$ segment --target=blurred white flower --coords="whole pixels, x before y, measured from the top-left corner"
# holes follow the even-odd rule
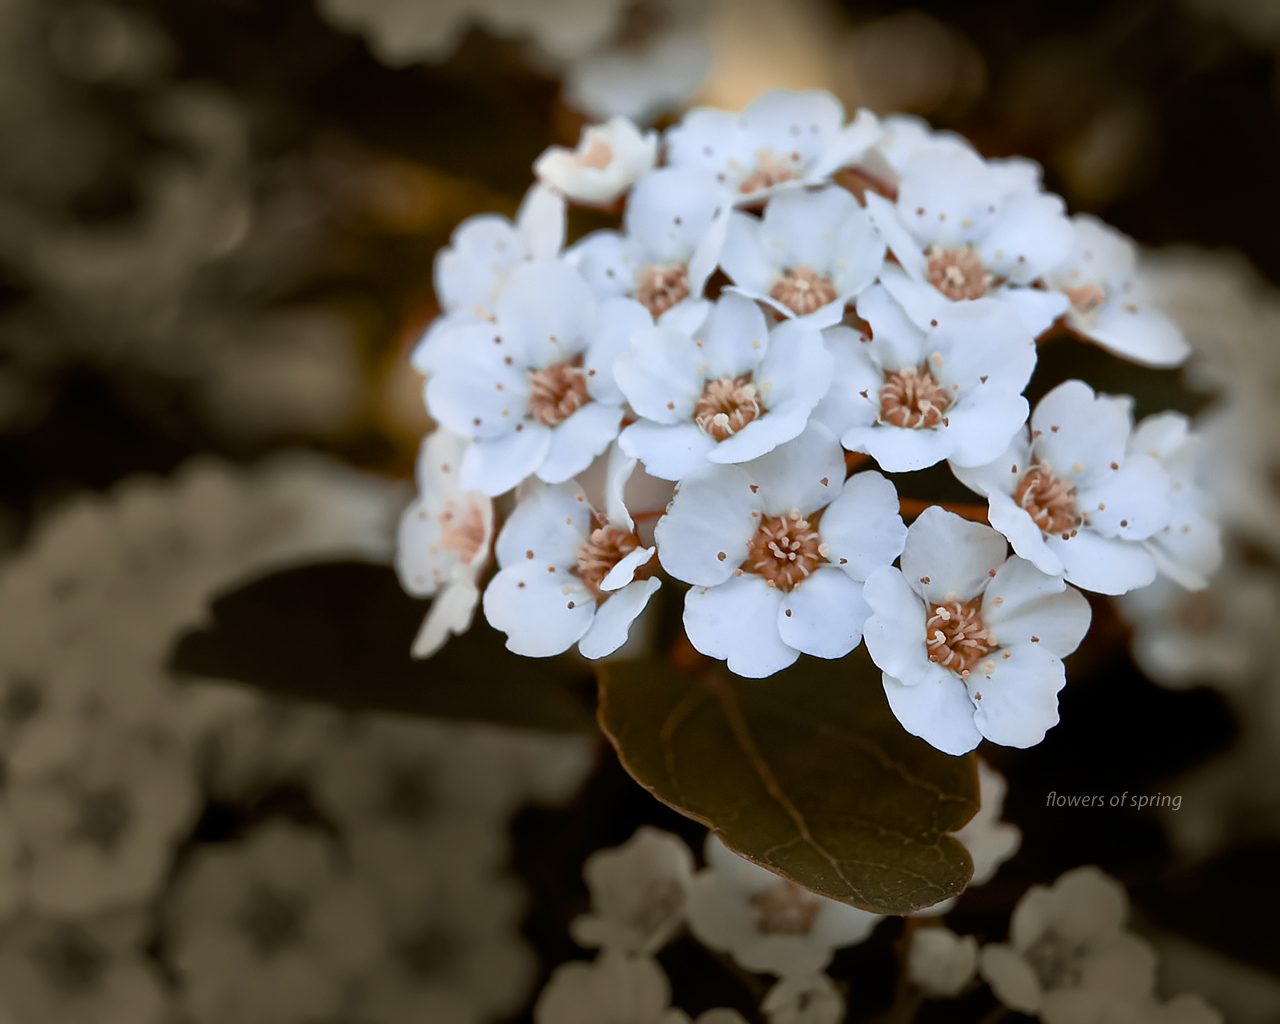
[[[1036,406],[1027,429],[1016,435],[1004,453],[984,465],[965,467],[951,463],[956,476],[970,488],[988,497],[990,523],[1008,538],[1016,552],[1049,576],[1060,576],[1085,590],[1116,595],[1150,584],[1157,574],[1156,562],[1146,543],[1173,520],[1172,480],[1158,459],[1131,444],[1133,398],[1097,394],[1085,383],[1073,379],[1055,387]]]
[[[769,1024],[837,1024],[844,1019],[846,1008],[845,1001],[830,978],[825,973],[816,973],[785,977],[772,987],[762,1000],[761,1010]]]
[[[181,986],[185,1010],[204,1024],[248,1024],[324,1018],[340,1009],[345,983],[367,971],[386,954],[377,911],[367,887],[340,872],[335,849],[323,833],[272,820],[238,842],[198,847],[185,865],[166,910],[166,939]]]
[[[615,444],[610,453],[605,514],[591,508],[582,490],[574,483],[537,487],[526,494],[502,528],[495,550],[500,570],[485,590],[484,609],[488,623],[507,634],[507,649],[536,658],[558,654],[577,643],[580,654],[593,660],[613,653],[626,642],[631,626],[661,584],[652,574],[655,548],[643,546],[621,496],[635,466]]]
[[[571,922],[571,934],[580,945],[621,951],[652,953],[663,947],[683,924],[694,867],[692,852],[679,837],[644,824],[622,846],[593,852],[584,864],[583,875],[591,892],[592,910]]]
[[[693,110],[666,133],[667,159],[669,166],[693,166],[709,171],[734,193],[738,206],[758,202],[779,190],[819,183],[832,173],[862,157],[879,138],[881,128],[873,115],[864,110],[846,127],[841,103],[828,93],[777,91],[765,93],[740,113],[703,108]]]
[[[1009,943],[985,945],[980,952],[979,971],[1005,1007],[1038,1016],[1048,1024],[1078,1024],[1103,1019],[1108,1010],[1151,998],[1155,981],[1156,955],[1148,943],[1123,929],[1129,902],[1122,886],[1094,866],[1070,869],[1051,886],[1033,885],[1016,905],[1010,922]]]
[[[977,758],[979,785],[980,807],[972,819],[953,836],[967,848],[974,862],[974,872],[969,885],[981,885],[991,880],[1000,866],[1016,853],[1021,844],[1022,833],[1018,826],[1000,820],[1008,784],[1002,775],[987,764],[985,760]]]
[[[941,309],[926,330],[913,323],[882,285],[874,285],[858,296],[857,312],[872,328],[871,336],[833,327],[825,334],[836,363],[836,376],[818,417],[841,434],[842,443],[850,450],[868,452],[887,472],[908,472],[926,468],[944,459],[972,466],[990,461],[1026,421],[1029,407],[1022,393],[1037,363],[1033,337],[1016,315],[992,300],[977,300]]]
[[[630,346],[613,365],[622,394],[641,418],[624,429],[618,443],[627,454],[642,461],[649,475],[676,481],[717,464],[741,463],[756,458],[799,435],[830,385],[831,358],[817,329],[803,321],[785,321],[769,331],[759,306],[744,296],[728,293],[716,302],[703,324],[690,332],[662,325],[636,330],[630,335]]]
[[[793,664],[801,653],[828,659],[844,657],[859,644],[869,609],[863,597],[863,582],[879,567],[890,565],[900,552],[906,535],[895,487],[877,472],[863,472],[846,479],[843,454],[833,435],[816,423],[799,436],[757,459],[737,466],[721,466],[685,480],[655,531],[662,565],[673,576],[695,585],[685,596],[684,624],[689,641],[703,654],[726,660],[731,672],[759,679]]]
[[[534,172],[541,182],[572,201],[594,206],[608,206],[621,197],[654,168],[659,138],[655,132],[643,133],[626,117],[614,117],[602,125],[588,125],[584,127],[578,146],[572,151],[560,146],[549,147],[534,163]]]
[[[978,958],[978,942],[972,935],[960,936],[945,927],[926,927],[913,930],[906,960],[907,977],[929,998],[952,998],[958,995],[975,976]]]
[[[476,581],[488,562],[493,538],[493,500],[479,492],[462,490],[459,477],[467,443],[441,428],[424,438],[418,454],[416,473],[419,496],[402,514],[397,540],[396,567],[402,586],[415,597],[434,597],[433,603],[411,647],[413,657],[429,658],[453,635],[469,630],[480,594]]]
[[[831,187],[820,190],[789,191],[776,196],[767,203],[762,218],[739,212],[733,213],[719,263],[742,293],[767,304],[786,317],[811,317],[815,324],[824,328],[840,321],[849,302],[875,281],[884,264],[885,246],[864,211],[850,193],[843,188]]]
[[[891,707],[905,729],[947,753],[960,754],[974,748],[984,738],[1003,745],[1025,747],[1037,744],[1058,720],[1057,695],[1066,681],[1061,659],[1075,649],[1088,629],[1091,611],[1083,595],[1019,557],[1006,558],[1006,541],[994,529],[964,520],[938,506],[930,506],[910,525],[899,568],[880,568],[869,575],[863,595],[873,611],[864,628],[868,652],[883,672],[883,684]]]
[[[605,1019],[614,1024],[687,1024],[689,1018],[682,1010],[670,1007],[670,983],[659,965],[649,957],[633,956],[606,949],[591,963],[574,961],[557,966],[534,1006],[534,1024],[594,1024]]]
[[[713,950],[728,953],[736,963],[749,970],[773,974],[785,979],[797,979],[798,990],[807,988],[806,977],[827,967],[836,949],[865,941],[882,917],[821,896],[733,853],[713,834],[709,832],[704,849],[708,866],[695,875],[690,892],[688,914],[689,928],[697,939]],[[787,996],[778,996],[780,1004],[790,1004]]]
[[[13,1024],[167,1024],[175,1018],[172,998],[157,967],[143,951],[148,923],[145,915],[132,908],[89,916],[70,918],[30,914],[11,921],[0,935],[0,1019]]]
[[[79,746],[74,761],[28,776],[21,762],[11,765],[6,791],[17,841],[24,854],[22,874],[26,900],[34,907],[56,914],[85,914],[112,906],[142,901],[158,889],[169,868],[175,847],[198,813],[195,773],[188,752],[166,735],[96,730]]]
[[[1150,302],[1138,273],[1136,248],[1132,241],[1111,227],[1084,213],[1070,220],[1074,235],[1069,253],[1045,276],[1049,286],[1068,298],[1067,323],[1080,334],[1120,356],[1149,366],[1177,366],[1185,360],[1190,349],[1176,323]]]

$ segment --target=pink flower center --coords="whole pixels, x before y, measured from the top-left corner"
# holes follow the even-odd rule
[[[930,246],[925,251],[927,262],[927,278],[936,289],[951,300],[977,299],[987,295],[994,280],[993,276],[983,265],[975,247],[971,245],[952,248]]]
[[[543,369],[528,370],[529,412],[532,418],[545,426],[555,426],[567,419],[575,412],[590,401],[585,374],[581,368],[581,357],[554,364]]]
[[[827,550],[817,529],[821,511],[808,518],[803,517],[797,509],[782,516],[763,516],[759,528],[750,542],[747,557],[741,565],[741,570],[763,576],[769,586],[788,592],[797,587],[826,560]]]
[[[785,879],[750,896],[750,902],[755,911],[757,928],[764,934],[791,935],[804,935],[810,932],[822,908],[821,902],[816,896],[797,884]]]
[[[601,590],[601,584],[610,571],[629,554],[640,546],[640,539],[633,533],[629,533],[619,526],[608,524],[592,531],[591,535],[579,547],[576,553],[577,574],[598,601],[606,598],[613,592]],[[643,566],[637,572],[636,578],[642,578]]]
[[[797,166],[800,161],[800,155],[794,152],[781,157],[770,150],[761,150],[756,153],[757,168],[739,184],[739,193],[746,195],[775,186],[788,181],[798,180],[803,177]]]
[[[807,315],[837,299],[838,294],[831,276],[816,272],[811,266],[803,265],[783,270],[781,279],[775,284],[770,293],[771,297],[786,306],[799,316]]]
[[[603,139],[597,136],[592,138],[586,150],[578,159],[580,166],[586,169],[605,169],[612,163],[614,154],[612,147]]]
[[[1063,286],[1058,289],[1068,297],[1072,307],[1076,313],[1082,316],[1089,316],[1105,303],[1106,297],[1101,288],[1092,283],[1087,283],[1077,287]]]
[[[721,378],[707,381],[702,395],[695,406],[693,417],[696,424],[716,441],[723,441],[735,434],[764,413],[756,388],[751,382],[751,373],[734,378]]]
[[[486,531],[484,520],[481,510],[476,504],[467,504],[460,517],[458,513],[458,504],[452,500],[448,500],[438,518],[441,528],[440,548],[455,552],[464,565],[469,565],[476,557],[484,543]]]
[[[1045,535],[1060,535],[1066,540],[1073,534],[1082,521],[1076,502],[1077,488],[1065,480],[1056,477],[1045,463],[1038,461],[1021,479],[1014,489],[1013,500],[1028,513]]]
[[[930,660],[953,671],[963,679],[967,680],[976,664],[998,649],[997,640],[986,627],[981,611],[981,596],[963,604],[957,600],[931,605],[926,625],[926,641]]]
[[[655,319],[690,295],[687,264],[682,263],[661,265],[648,263],[636,274],[637,288],[633,294],[636,300],[647,309]]]
[[[945,414],[951,403],[950,395],[934,380],[927,368],[909,369],[887,372],[879,394],[880,402],[879,422],[910,429],[929,429],[945,422]]]

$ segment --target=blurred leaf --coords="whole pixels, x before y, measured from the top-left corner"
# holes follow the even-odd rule
[[[593,731],[590,669],[567,658],[535,659],[518,657],[505,649],[503,635],[489,627],[479,609],[471,631],[452,639],[432,659],[411,660],[410,645],[430,603],[407,598],[390,567],[359,562],[335,562],[286,570],[250,583],[213,601],[211,627],[186,634],[178,643],[169,665],[179,675],[225,678],[284,695],[323,701],[355,709],[372,709],[492,722],[555,731]]]
[[[802,658],[794,667],[763,680],[741,679],[716,668],[696,678],[657,660],[607,663],[600,668],[600,722],[627,770],[661,801],[712,828],[727,845],[753,860],[824,895],[879,913],[903,914],[961,893],[972,874],[972,863],[965,848],[949,834],[963,826],[978,808],[975,757],[950,757],[905,732],[893,716],[881,689],[880,674],[862,648],[838,663]]]

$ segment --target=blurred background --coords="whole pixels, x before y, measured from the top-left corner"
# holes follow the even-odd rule
[[[0,1022],[527,1021],[536,990],[556,963],[587,955],[570,941],[567,922],[588,905],[580,868],[589,851],[623,842],[643,821],[676,831],[700,850],[703,829],[665,809],[627,778],[589,727],[589,696],[538,733],[411,714],[415,700],[354,670],[342,680],[281,669],[276,693],[171,671],[177,639],[207,620],[210,601],[269,575],[316,562],[388,560],[427,419],[408,352],[434,314],[431,261],[460,220],[483,211],[513,214],[547,145],[575,145],[582,125],[619,112],[662,129],[695,104],[739,109],[768,88],[828,89],[853,109],[912,113],[968,136],[985,156],[1026,155],[1044,164],[1047,187],[1147,246],[1151,278],[1198,353],[1184,373],[1136,373],[1126,389],[1205,416],[1219,450],[1230,569],[1211,600],[1096,609],[1091,641],[1070,666],[1060,725],[1039,748],[986,754],[1011,781],[1004,817],[1023,828],[1023,848],[994,881],[963,896],[952,927],[999,940],[1021,892],[1077,864],[1098,863],[1130,887],[1138,928],[1160,948],[1165,992],[1202,991],[1234,1021],[1280,1021],[1280,889],[1280,673],[1266,635],[1280,615],[1280,8],[1273,0],[1082,0],[1074,5],[805,0],[0,0]],[[689,939],[661,955],[681,1007],[732,1005],[760,1020],[728,971]],[[831,968],[851,993],[851,1020],[874,1016],[893,1001],[893,921]],[[1179,793],[1177,812],[1045,808],[1048,791]],[[924,1016],[979,1021],[995,1004],[984,996],[927,1006]],[[393,591],[379,598],[409,629],[422,610]],[[1083,349],[1066,344],[1051,356],[1067,369]],[[597,225],[572,212],[571,239]]]

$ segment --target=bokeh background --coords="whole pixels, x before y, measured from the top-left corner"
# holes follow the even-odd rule
[[[582,860],[651,821],[701,846],[702,829],[654,802],[581,724],[592,693],[536,733],[413,715],[415,680],[378,665],[283,669],[272,692],[174,671],[174,645],[208,618],[209,602],[277,572],[339,559],[387,560],[427,419],[407,353],[436,311],[431,259],[467,215],[515,211],[543,148],[576,143],[582,124],[618,111],[663,128],[693,104],[740,108],[767,88],[827,88],[852,109],[913,113],[966,135],[986,156],[1030,155],[1073,212],[1094,212],[1147,246],[1152,278],[1198,352],[1186,373],[1138,373],[1114,385],[1215,421],[1234,573],[1228,595],[1182,609],[1176,630],[1192,646],[1135,664],[1129,621],[1099,601],[1089,644],[1070,663],[1060,725],[1034,750],[986,752],[1011,783],[1004,816],[1024,830],[1022,851],[948,918],[954,928],[999,940],[1021,892],[1078,864],[1097,863],[1130,887],[1137,927],[1161,950],[1164,994],[1198,990],[1238,1022],[1280,1021],[1280,673],[1268,632],[1280,623],[1280,7],[1268,0],[1082,0],[1074,4],[697,0],[0,0],[0,916],[0,1020],[16,1023],[529,1020],[533,994],[555,964],[586,954],[569,939],[568,922],[587,907]],[[661,954],[681,1007],[734,1005],[758,1021],[752,992],[690,939]],[[856,1021],[892,1003],[895,921],[835,961]],[[1046,808],[1047,792],[1180,794],[1178,811]],[[985,992],[924,1008],[922,1019],[982,1020],[996,1004]],[[411,633],[420,608],[384,587],[377,606]],[[348,579],[327,575],[257,599],[261,610]],[[234,909],[265,886],[276,894],[251,921]],[[1067,373],[1085,350],[1066,342],[1047,353]],[[305,950],[285,971],[272,954],[284,942]],[[572,213],[571,237],[597,226],[594,214]],[[293,650],[265,627],[247,643]]]

